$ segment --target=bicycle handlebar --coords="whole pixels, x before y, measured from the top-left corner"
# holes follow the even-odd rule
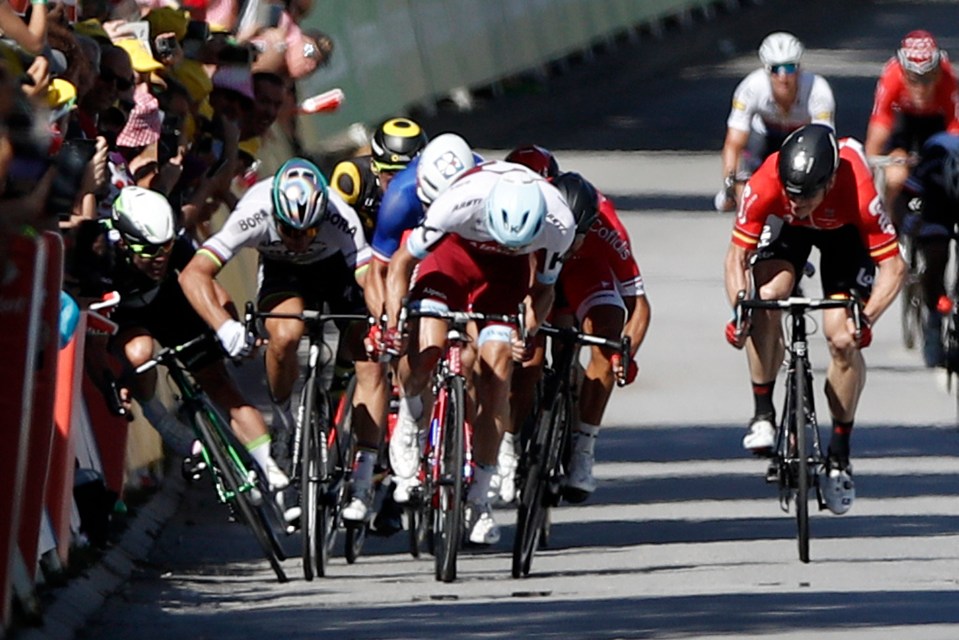
[[[862,310],[863,304],[862,300],[858,294],[854,293],[847,298],[835,298],[819,299],[796,296],[776,300],[746,299],[744,291],[740,291],[734,311],[737,331],[741,329],[745,315],[742,311],[750,311],[754,309],[781,310],[794,314],[803,314],[809,310],[840,308],[851,309],[857,342],[861,337],[863,318]]]
[[[301,313],[283,313],[256,311],[253,302],[248,301],[245,306],[244,323],[246,330],[254,335],[258,335],[256,324],[256,319],[287,319],[298,320],[307,324],[318,326],[330,321],[344,320],[349,321],[371,321],[370,316],[361,314],[329,314],[314,310],[305,310]]]
[[[573,327],[565,328],[544,324],[539,328],[539,332],[559,339],[567,343],[578,343],[591,346],[605,347],[616,350],[624,365],[622,374],[617,377],[617,386],[622,387],[626,385],[626,373],[630,356],[631,340],[629,336],[624,336],[618,340],[611,339],[583,332]]]
[[[165,364],[173,360],[181,352],[209,339],[208,334],[202,334],[186,342],[176,346],[162,349],[151,359],[137,367],[134,371],[138,374],[144,373],[160,364]]]

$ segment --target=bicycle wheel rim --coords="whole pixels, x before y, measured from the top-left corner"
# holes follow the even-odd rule
[[[203,443],[210,455],[227,489],[232,495],[232,499],[245,523],[250,529],[280,583],[287,582],[287,577],[280,563],[280,556],[277,552],[278,541],[259,510],[253,503],[250,493],[240,489],[248,481],[240,476],[244,471],[227,451],[230,441],[223,426],[214,425],[207,410],[196,412],[195,423]],[[270,500],[270,494],[261,492],[261,500]],[[240,455],[234,447],[235,455]]]
[[[320,468],[320,454],[315,424],[315,392],[311,380],[304,391],[304,401],[303,422],[301,428],[300,460],[302,525],[302,563],[305,580],[312,580],[316,572],[323,576],[322,570],[316,570],[317,566],[325,566],[321,555],[324,546],[323,533],[324,529],[321,525],[323,509],[321,502],[319,485],[322,476]]]
[[[796,506],[797,534],[799,557],[803,563],[809,563],[809,513],[808,504],[809,482],[809,463],[810,455],[808,425],[806,416],[809,406],[806,363],[804,359],[799,359],[796,365],[795,373],[796,379],[796,392],[794,416],[796,431],[796,457],[797,461]]]
[[[442,435],[442,450],[440,456],[440,475],[438,513],[438,524],[440,528],[435,540],[436,550],[436,578],[444,582],[451,582],[456,579],[458,550],[462,536],[464,497],[463,493],[464,447],[464,391],[462,378],[454,377],[448,382],[446,411],[443,418]]]

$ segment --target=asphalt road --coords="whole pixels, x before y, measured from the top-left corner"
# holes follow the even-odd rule
[[[847,516],[812,515],[812,564],[797,561],[794,519],[780,510],[775,490],[763,482],[764,464],[745,455],[738,443],[752,406],[744,357],[726,345],[721,332],[728,315],[720,278],[732,219],[710,211],[710,200],[719,183],[718,154],[729,95],[737,79],[756,64],[753,50],[766,31],[791,27],[808,43],[807,65],[827,73],[837,94],[840,133],[862,135],[875,76],[903,33],[919,25],[931,26],[947,48],[959,35],[953,2],[772,2],[652,41],[600,55],[592,65],[577,65],[545,85],[517,83],[499,100],[481,103],[472,115],[443,112],[426,122],[429,131],[458,130],[494,157],[522,139],[553,147],[563,168],[583,171],[618,202],[640,260],[653,310],[652,328],[640,353],[641,377],[636,384],[614,394],[597,447],[599,489],[587,504],[555,510],[551,547],[535,557],[531,576],[520,582],[509,577],[513,514],[498,509],[504,540],[492,549],[463,554],[456,584],[434,582],[431,558],[412,559],[406,551],[404,535],[369,540],[363,558],[349,567],[340,554],[330,564],[331,577],[305,583],[294,559],[285,563],[293,581],[279,586],[245,528],[228,524],[205,484],[186,489],[182,505],[130,580],[80,635],[87,640],[115,638],[421,638],[425,637],[686,638],[732,637],[959,638],[959,482],[959,445],[955,396],[900,343],[896,307],[880,320],[866,357],[870,370],[852,441],[858,499]],[[826,407],[821,387],[826,356],[821,333],[811,339],[819,407]],[[663,57],[655,74],[649,68],[652,52]],[[243,384],[259,385],[249,369]]]

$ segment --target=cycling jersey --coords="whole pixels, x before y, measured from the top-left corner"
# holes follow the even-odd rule
[[[941,118],[943,128],[950,132],[959,133],[959,103],[956,79],[951,65],[944,59],[940,64],[940,75],[933,98],[928,105],[921,107],[914,104],[907,88],[903,71],[897,58],[891,58],[885,65],[877,84],[869,125],[881,125],[891,130],[901,116],[912,116]]]
[[[566,259],[564,269],[560,276],[562,280],[569,271],[577,270],[580,262],[593,261],[608,264],[619,285],[624,296],[644,295],[643,280],[637,263],[632,252],[629,235],[617,214],[614,203],[603,195],[599,193],[599,215],[589,229],[579,250],[573,255]]]
[[[376,222],[376,216],[382,197],[378,176],[372,172],[370,154],[346,160],[337,164],[332,174],[330,185],[342,197],[344,201],[354,209],[361,221],[367,241],[371,241]]]
[[[285,247],[274,222],[272,198],[273,176],[254,185],[242,198],[220,231],[203,243],[200,251],[222,266],[227,262],[243,247],[255,248],[263,258],[275,261],[299,264],[311,264],[340,252],[349,266],[356,270],[370,260],[370,251],[362,231],[362,226],[355,212],[333,190],[329,190],[329,203],[327,211],[319,225],[319,232],[303,253],[294,253]]]
[[[753,131],[761,135],[784,136],[801,126],[812,123],[823,124],[835,129],[835,101],[829,84],[823,77],[809,72],[799,71],[797,97],[790,110],[784,113],[773,96],[768,72],[764,69],[757,69],[745,77],[734,91],[731,110],[727,120],[727,127],[741,131]]]
[[[447,234],[456,234],[472,248],[481,252],[514,255],[527,255],[543,250],[547,251],[536,279],[543,284],[554,284],[562,266],[563,258],[574,238],[575,226],[573,217],[561,194],[540,176],[523,166],[503,161],[489,161],[466,172],[433,202],[421,224],[414,229],[407,239],[407,247],[412,255],[423,260]],[[511,172],[520,172],[539,186],[547,205],[547,214],[543,229],[530,245],[516,251],[507,251],[488,233],[485,221],[487,196],[501,176]]]
[[[900,255],[896,232],[886,213],[873,181],[873,175],[867,163],[860,142],[847,138],[840,141],[839,165],[832,188],[827,192],[821,204],[805,219],[795,218],[778,175],[779,152],[772,154],[753,175],[745,187],[732,236],[733,243],[750,251],[756,249],[768,218],[775,216],[781,218],[787,226],[804,227],[819,230],[835,230],[847,225],[854,225],[875,263]]]

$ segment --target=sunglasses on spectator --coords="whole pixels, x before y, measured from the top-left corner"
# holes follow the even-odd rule
[[[100,70],[99,76],[105,83],[114,83],[118,90],[122,91],[126,91],[133,87],[133,81],[116,74],[108,69],[104,68]]]
[[[318,234],[319,229],[316,227],[312,227],[304,229],[299,229],[279,221],[277,223],[277,227],[280,233],[290,239],[297,240],[304,238],[312,239],[316,237]]]
[[[145,259],[153,259],[167,255],[172,251],[174,244],[174,240],[172,239],[165,243],[156,245],[152,244],[127,243],[128,249],[138,257]]]
[[[770,65],[768,68],[770,73],[774,75],[779,75],[783,74],[790,75],[797,73],[799,67],[798,63],[788,63],[782,64]]]

